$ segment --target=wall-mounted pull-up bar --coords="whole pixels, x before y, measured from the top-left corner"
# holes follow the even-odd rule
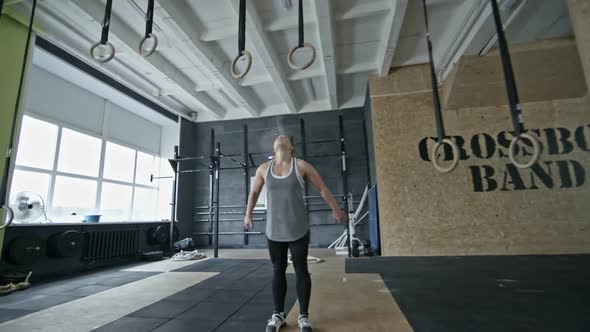
[[[215,141],[215,131],[211,127],[210,134],[210,156],[179,156],[177,145],[175,149],[174,158],[169,160],[174,172],[174,176],[150,177],[151,181],[158,179],[173,178],[173,200],[171,204],[173,208],[173,223],[176,218],[176,187],[179,174],[186,173],[209,172],[209,205],[196,206],[197,209],[209,209],[205,212],[197,212],[198,215],[207,215],[208,219],[198,219],[194,221],[209,221],[209,232],[197,232],[192,235],[209,236],[209,244],[214,246],[214,257],[218,258],[219,242],[219,235],[244,235],[244,245],[248,245],[248,235],[262,235],[264,232],[250,232],[246,230],[239,232],[219,232],[219,221],[242,221],[238,218],[220,219],[220,215],[239,214],[245,214],[246,207],[250,189],[250,168],[257,166],[252,156],[259,155],[271,156],[269,152],[248,152],[248,127],[244,124],[243,149],[242,154],[226,154],[221,151],[221,143]],[[302,146],[301,151],[303,159],[329,157],[338,157],[341,161],[342,193],[348,193],[348,174],[346,146],[344,136],[344,126],[343,117],[341,114],[338,118],[339,130],[339,139],[306,140],[305,133],[305,119],[300,119],[301,137],[301,142],[295,144]],[[220,198],[220,182],[222,170],[242,170],[244,177],[244,204],[236,205],[221,205]],[[325,144],[328,143],[340,143],[340,152],[314,155],[307,155],[307,145],[314,144]],[[198,164],[207,168],[204,169],[194,169],[180,170],[179,164],[184,162],[209,159],[210,165]],[[305,189],[305,202],[307,212],[325,211],[321,209],[308,210],[309,206],[325,205],[325,203],[310,203],[308,199],[318,199],[323,197],[317,195],[313,196],[308,196],[308,187],[306,182]],[[351,203],[348,195],[342,194],[334,197],[341,197],[345,208]],[[221,167],[221,162],[224,159],[236,165],[229,167]],[[229,208],[240,209],[244,211],[219,211],[223,208]],[[346,230],[348,243],[350,244],[350,230],[347,225]],[[265,218],[255,218],[254,221],[263,221]],[[242,162],[233,157],[244,157]],[[254,212],[262,214],[266,212]]]

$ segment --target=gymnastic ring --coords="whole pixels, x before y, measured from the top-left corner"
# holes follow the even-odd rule
[[[444,173],[448,173],[454,170],[458,164],[459,158],[459,149],[457,145],[451,140],[445,137],[442,141],[437,141],[431,154],[431,160],[435,168],[440,172]],[[449,167],[445,168],[439,165],[436,157],[438,151],[444,144],[448,144],[452,148],[453,154],[453,159],[451,164]]]
[[[303,46],[298,46],[300,45],[295,46],[289,50],[288,57],[288,65],[294,70],[302,70],[306,69],[311,66],[314,62],[316,57],[316,50],[314,46],[312,44],[308,43],[304,43]],[[310,48],[312,51],[312,55],[309,61],[304,64],[300,67],[295,65],[292,60],[293,55],[296,50],[300,49],[301,48]]]
[[[251,54],[247,51],[243,50],[240,55],[239,55],[232,61],[231,68],[231,74],[234,79],[240,79],[244,77],[249,71],[251,67],[252,63],[252,58]],[[238,61],[241,57],[242,55],[246,57],[247,61],[247,66],[244,72],[240,74],[236,73],[236,66]]]
[[[7,216],[6,221],[1,225],[0,226],[0,230],[4,229],[9,226],[10,226],[14,218],[14,214],[13,210],[9,207],[5,205],[2,205],[2,209],[6,210]]]
[[[103,43],[98,42],[91,47],[90,52],[91,55],[94,60],[100,63],[104,63],[108,62],[114,58],[115,54],[115,49],[113,45],[109,42],[107,40],[106,44],[101,44]],[[104,57],[99,57],[95,56],[94,52],[99,45],[105,45],[109,47],[110,52],[108,56],[103,58]]]
[[[156,35],[152,33],[149,33],[148,36],[144,37],[141,41],[139,45],[139,53],[144,57],[148,57],[152,55],[155,51],[157,49],[158,43],[158,39]],[[153,47],[144,51],[143,46],[146,41],[151,38],[155,41]]]
[[[521,168],[529,168],[533,166],[539,159],[541,151],[541,146],[538,140],[534,137],[526,133],[522,133],[518,136],[514,137],[509,146],[509,156],[510,160],[516,167]],[[533,154],[530,160],[526,163],[522,164],[516,161],[515,154],[517,142],[523,138],[528,139],[532,143],[533,147]]]

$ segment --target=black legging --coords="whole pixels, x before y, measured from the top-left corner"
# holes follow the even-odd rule
[[[307,260],[310,237],[309,231],[305,236],[298,240],[291,242],[278,242],[268,239],[268,246],[271,259],[273,266],[273,298],[276,313],[283,313],[287,289],[286,270],[288,263],[288,248],[290,250],[294,267],[296,274],[296,286],[300,309],[300,313],[307,316],[311,293],[311,279],[308,271]]]

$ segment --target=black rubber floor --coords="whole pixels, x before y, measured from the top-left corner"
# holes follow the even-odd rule
[[[547,256],[484,256],[452,257],[381,257],[346,260],[346,273],[379,273],[414,330],[420,332],[500,331],[504,332],[543,331],[590,331],[590,255],[551,255]]]
[[[22,316],[91,295],[119,286],[146,278],[159,273],[147,272],[135,272],[117,271],[125,267],[120,267],[116,269],[95,271],[90,273],[80,274],[72,277],[35,284],[29,289],[0,297],[0,323],[15,319]]]
[[[94,331],[135,331],[139,332],[188,331],[202,332],[217,331],[264,331],[266,323],[273,311],[271,281],[272,283],[272,266],[268,260],[236,260],[212,259],[176,270],[173,272],[221,272],[215,276],[102,327]],[[289,285],[285,309],[290,309],[296,301],[295,282],[295,275],[287,275]]]

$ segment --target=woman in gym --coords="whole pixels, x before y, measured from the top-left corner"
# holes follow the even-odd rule
[[[257,169],[254,182],[249,196],[244,224],[246,230],[253,230],[252,213],[263,186],[266,185],[267,206],[266,225],[266,234],[268,241],[268,248],[273,266],[273,281],[272,286],[274,306],[274,312],[268,322],[266,332],[277,332],[285,323],[284,303],[287,289],[286,270],[288,263],[288,250],[290,250],[293,263],[296,274],[296,286],[300,309],[298,320],[299,329],[303,332],[311,332],[312,328],[309,318],[308,310],[311,292],[311,281],[307,264],[308,249],[310,241],[309,222],[304,203],[304,181],[308,181],[315,187],[332,210],[333,216],[338,223],[345,223],[348,217],[340,208],[318,173],[313,166],[306,162],[293,156],[294,146],[291,136],[280,135],[273,141],[274,158],[270,161],[263,164]]]

